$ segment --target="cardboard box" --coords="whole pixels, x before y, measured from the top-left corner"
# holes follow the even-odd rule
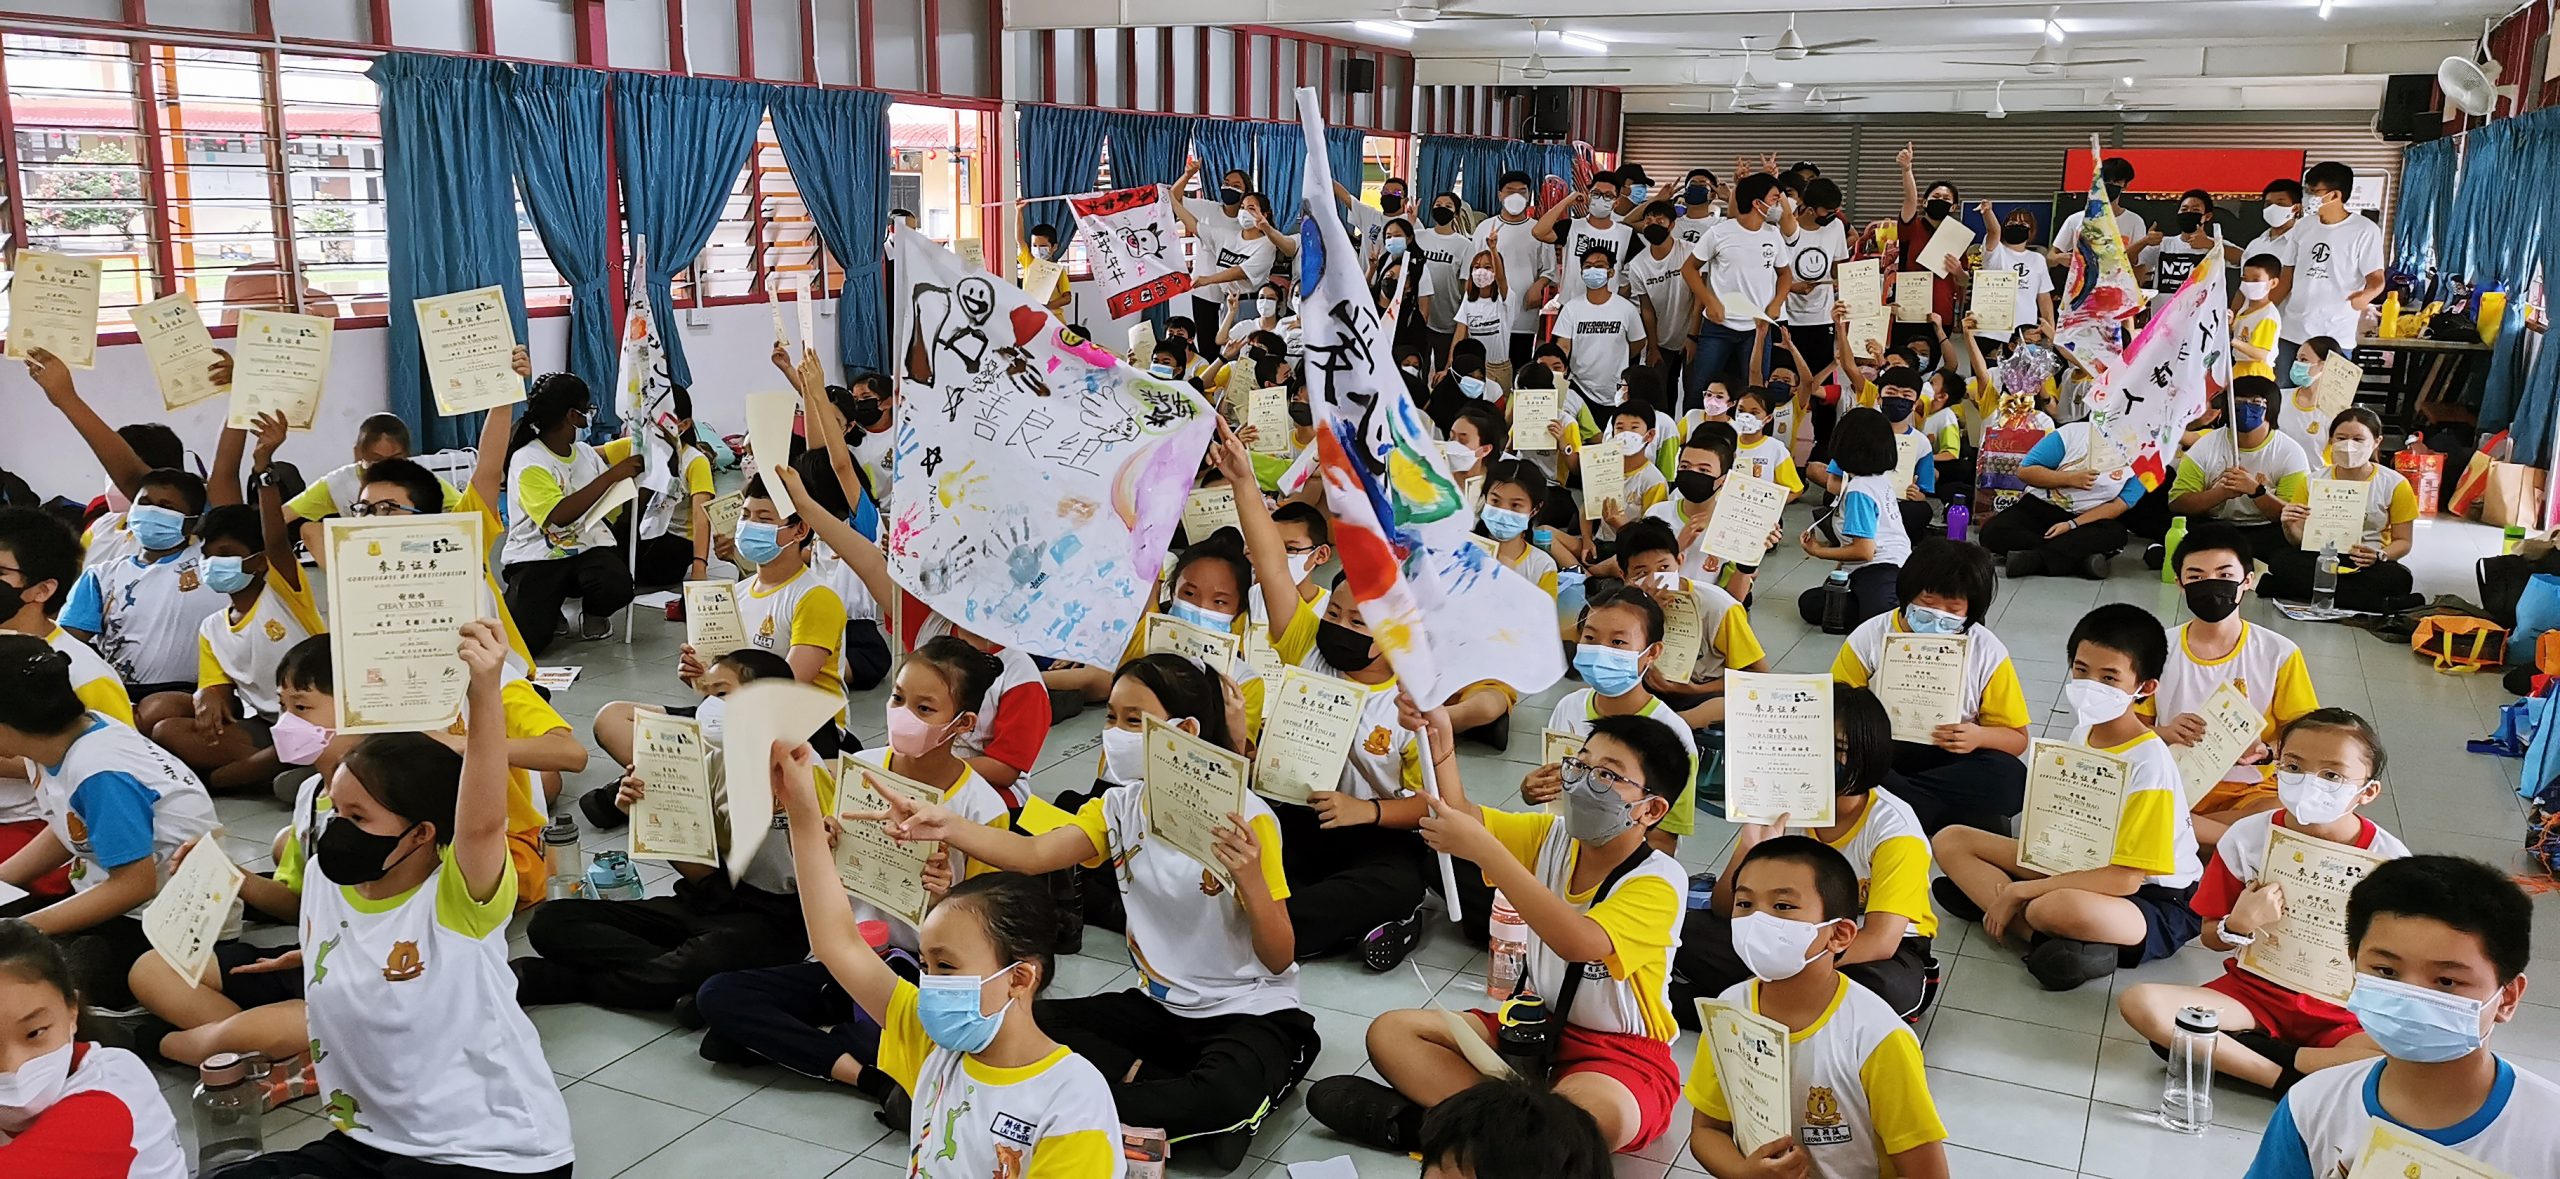
[[[2546,474],[2540,469],[2507,462],[2496,462],[2490,470],[2482,503],[2482,522],[2497,527],[2520,526],[2528,528],[2540,527]]]

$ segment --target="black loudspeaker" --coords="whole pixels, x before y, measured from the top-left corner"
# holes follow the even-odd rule
[[[1367,94],[1375,92],[1377,81],[1377,62],[1372,59],[1354,57],[1346,60],[1343,65],[1342,85],[1345,92],[1351,94]]]
[[[1569,137],[1571,132],[1571,89],[1564,87],[1527,87],[1528,111],[1521,132],[1521,139],[1559,141]]]
[[[2431,141],[2443,134],[2443,117],[2432,108],[2435,77],[2431,74],[2390,75],[2386,80],[2385,93],[2374,124],[2375,132],[2385,141],[2410,143]]]

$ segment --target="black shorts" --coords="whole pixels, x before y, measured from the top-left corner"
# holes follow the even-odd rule
[[[2171,956],[2200,933],[2203,921],[2192,909],[2190,902],[2197,886],[2191,884],[2178,890],[2146,883],[2128,898],[2143,913],[2146,929],[2142,944],[2120,947],[2118,952],[2119,968],[2130,968]]]
[[[244,1010],[304,998],[304,970],[299,965],[266,972],[237,973],[235,968],[291,952],[293,945],[258,946],[236,940],[218,942],[214,948],[214,959],[221,974],[221,988],[224,996]]]

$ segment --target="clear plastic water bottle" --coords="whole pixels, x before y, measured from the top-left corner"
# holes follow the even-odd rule
[[[2210,1008],[2191,1006],[2181,1009],[2176,1020],[2159,1111],[2162,1124],[2177,1132],[2200,1135],[2211,1122],[2213,1110],[2214,1051],[2219,1034],[2217,1012]]]
[[[592,896],[578,848],[579,831],[574,817],[566,812],[550,820],[543,832],[547,878],[546,899],[585,899]]]
[[[229,1165],[258,1157],[264,1153],[262,1120],[266,1110],[263,1080],[267,1070],[265,1057],[255,1054],[221,1053],[200,1064],[199,1080],[190,1102],[196,1144],[196,1174],[212,1174]]]
[[[1825,634],[1844,635],[1851,631],[1852,596],[1849,572],[1843,570],[1833,570],[1825,581],[1822,617],[1822,629]]]
[[[2318,555],[2313,575],[2313,605],[2326,609],[2334,606],[2338,561],[2335,543],[2324,543]]]
[[[593,860],[586,874],[590,891],[598,898],[612,900],[637,900],[646,896],[646,887],[625,851],[607,850],[594,853]]]
[[[1489,925],[1490,937],[1487,993],[1494,998],[1507,998],[1518,989],[1525,972],[1528,931],[1524,921],[1503,895],[1496,891],[1490,910]]]

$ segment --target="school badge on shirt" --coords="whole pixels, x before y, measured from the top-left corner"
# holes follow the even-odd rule
[[[1824,1146],[1845,1144],[1851,1140],[1852,1130],[1845,1124],[1835,1092],[1828,1086],[1813,1086],[1808,1091],[1804,1126],[1800,1130],[1799,1139],[1807,1146]]]
[[[264,633],[270,642],[281,642],[288,636],[288,630],[279,620],[269,619],[264,626]]]

